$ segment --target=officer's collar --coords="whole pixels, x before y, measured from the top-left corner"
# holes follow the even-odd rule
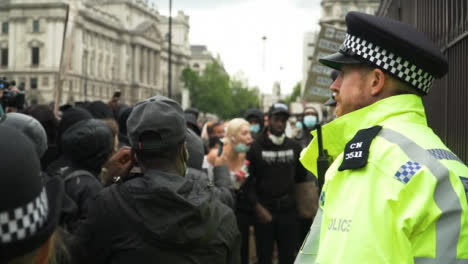
[[[427,125],[424,109],[421,97],[414,95],[405,94],[407,95],[399,95],[386,98],[368,106],[342,116],[327,124],[322,127],[323,143],[324,149],[327,149],[330,156],[334,159],[343,151],[346,144],[359,130],[378,125],[384,125],[389,122],[402,122],[409,121],[419,123],[423,125]],[[309,145],[301,154],[301,161],[305,167],[315,175],[317,171],[316,166],[316,161],[318,154],[318,145],[317,130],[312,131],[313,139]]]

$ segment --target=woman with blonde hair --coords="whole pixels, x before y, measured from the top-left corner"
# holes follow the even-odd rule
[[[241,233],[242,240],[241,245],[241,263],[244,264],[249,263],[249,241],[250,227],[253,222],[253,208],[246,196],[247,184],[243,185],[248,176],[248,167],[249,163],[246,159],[246,154],[250,148],[250,146],[253,141],[250,131],[250,124],[245,119],[239,118],[235,118],[227,123],[224,140],[222,140],[224,144],[221,156],[216,159],[215,164],[228,166],[231,173],[231,177],[236,193],[236,207],[235,211],[239,230]]]
[[[216,159],[215,164],[218,165],[227,165],[231,173],[231,179],[234,185],[235,189],[239,189],[242,184],[245,180],[247,173],[247,166],[245,158],[246,154],[248,151],[253,140],[250,133],[250,125],[244,118],[235,118],[228,122],[226,129],[225,136],[222,140],[224,145],[221,156]]]

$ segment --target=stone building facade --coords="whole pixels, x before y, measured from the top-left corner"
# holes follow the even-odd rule
[[[322,15],[318,24],[322,25],[323,23],[330,24],[337,27],[344,28],[346,27],[344,18],[349,11],[357,11],[370,14],[375,14],[380,5],[380,0],[322,0],[321,3],[322,11]]]
[[[197,72],[201,75],[204,71],[207,65],[214,62],[216,60],[215,59],[212,54],[208,51],[207,46],[203,45],[191,45],[191,60],[190,65],[191,69]]]
[[[72,45],[61,95],[60,103],[99,100],[108,100],[115,91],[121,91],[123,102],[131,104],[153,95],[167,95],[168,71],[168,20],[142,0],[0,0],[0,22],[2,26],[0,37],[0,51],[9,54],[1,60],[0,75],[25,84],[28,103],[48,103],[54,100],[58,84],[58,74],[62,55],[64,31],[68,5],[73,1],[77,11],[73,13]],[[188,39],[189,25],[189,17],[180,12],[173,18],[172,75],[172,93],[174,98],[180,101],[182,88],[180,77],[183,68],[189,64],[190,56],[190,47]]]

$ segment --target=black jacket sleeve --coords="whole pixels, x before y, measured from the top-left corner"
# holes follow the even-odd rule
[[[255,204],[257,201],[256,190],[256,186],[259,175],[258,174],[258,170],[257,168],[258,164],[258,160],[257,153],[259,152],[258,147],[259,149],[258,143],[254,142],[251,148],[247,153],[246,158],[249,162],[249,168],[248,166],[249,176],[244,184],[244,190],[248,199],[251,204]]]
[[[231,208],[234,208],[235,202],[232,182],[230,178],[230,174],[228,166],[217,166],[213,168],[213,178],[215,194],[222,202]]]
[[[102,193],[94,198],[90,207],[89,205],[88,217],[81,222],[76,232],[75,239],[71,246],[72,258],[78,260],[74,263],[90,263],[97,264],[106,262],[110,255],[111,244],[112,240],[111,233],[113,227],[112,222],[112,217],[108,209],[108,206],[105,205]]]
[[[67,195],[76,203],[77,207],[77,215],[67,221],[68,228],[70,232],[74,233],[78,226],[80,222],[87,218],[90,206],[92,203],[94,198],[103,188],[100,182],[94,177],[87,175],[81,175],[83,176],[78,176],[67,181],[66,180],[65,186]]]
[[[236,218],[233,211],[227,211],[223,218],[222,224],[223,232],[226,232],[225,239],[226,237],[226,246],[228,250],[226,258],[226,264],[240,264],[241,262],[240,256],[241,240],[241,235],[238,229]]]
[[[295,142],[294,150],[296,158],[295,180],[296,183],[299,183],[308,181],[310,175],[299,160],[302,149],[301,145],[299,143]]]

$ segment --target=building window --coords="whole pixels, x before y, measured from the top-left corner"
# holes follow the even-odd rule
[[[8,34],[9,28],[9,23],[7,22],[3,22],[2,25],[2,34]]]
[[[8,67],[8,48],[5,48],[1,49],[1,66],[4,67]]]
[[[45,76],[47,77],[43,77],[42,81],[42,85],[46,87],[49,86],[49,77]]]
[[[33,20],[33,32],[37,32],[35,33],[39,32],[40,28],[40,25],[39,20]]]
[[[40,56],[39,51],[39,47],[33,47],[31,48],[32,50],[32,65],[36,66],[39,65],[39,58]]]
[[[38,83],[38,79],[36,78],[31,78],[30,81],[30,88],[33,90],[37,89]]]

